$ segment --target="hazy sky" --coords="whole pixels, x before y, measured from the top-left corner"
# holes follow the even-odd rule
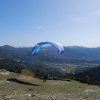
[[[100,45],[100,0],[0,0],[0,46],[5,45],[10,45],[15,47],[24,46],[34,46],[37,42],[46,41],[54,41],[58,42],[64,46],[71,46],[75,45],[89,47],[99,47]]]

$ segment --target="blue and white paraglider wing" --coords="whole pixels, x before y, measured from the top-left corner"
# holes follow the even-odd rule
[[[62,45],[56,42],[48,41],[44,42],[42,42],[38,43],[34,46],[32,50],[32,54],[36,54],[42,45],[49,44],[50,44],[56,48],[58,50],[59,54],[62,54],[64,51],[64,49]]]

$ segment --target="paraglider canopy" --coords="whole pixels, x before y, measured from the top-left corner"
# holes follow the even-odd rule
[[[33,55],[37,53],[39,49],[42,45],[49,44],[53,46],[58,50],[59,54],[62,54],[64,51],[64,49],[62,45],[56,42],[50,41],[44,41],[46,42],[42,42],[38,43],[33,47],[32,52]]]

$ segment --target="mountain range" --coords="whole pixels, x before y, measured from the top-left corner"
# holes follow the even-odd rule
[[[59,69],[48,67],[50,68],[45,68],[45,64],[67,64],[78,64],[82,63],[82,65],[77,67],[78,70],[82,70],[79,68],[83,66],[83,67],[82,71],[83,70],[85,71],[83,72],[78,73],[74,76],[79,77],[84,77],[85,75],[89,75],[90,79],[94,81],[95,79],[98,80],[100,79],[99,77],[100,77],[99,73],[100,67],[97,67],[93,69],[88,68],[84,68],[83,64],[86,63],[98,64],[99,66],[100,62],[100,47],[94,48],[90,48],[79,46],[64,46],[64,52],[63,54],[59,54],[57,50],[52,46],[47,46],[40,48],[36,55],[32,55],[32,47],[28,47],[18,48],[7,45],[3,45],[5,46],[0,46],[0,59],[4,59],[5,60],[0,60],[0,68],[4,68],[3,67],[8,70],[10,69],[8,68],[14,67],[16,69],[22,68],[26,66],[28,66],[28,68],[37,73],[42,73],[42,74],[46,71],[51,74],[55,76],[57,76],[64,75],[62,71]],[[17,63],[16,61],[22,61]],[[9,60],[9,59],[13,59],[14,60]],[[83,69],[87,69],[88,70],[85,70]],[[24,63],[25,62],[27,63]],[[66,68],[66,65],[65,66]]]
[[[94,48],[90,48],[79,46],[64,46],[64,53],[62,54],[58,54],[57,50],[52,46],[48,46],[40,48],[40,49],[36,55],[32,55],[31,50],[32,52],[32,47],[18,48],[17,48],[7,45],[3,46],[0,46],[0,58],[4,58],[15,59],[31,62],[52,62],[65,63],[72,62],[70,63],[81,62],[90,62],[94,63],[92,62],[99,63],[100,61],[100,47]]]

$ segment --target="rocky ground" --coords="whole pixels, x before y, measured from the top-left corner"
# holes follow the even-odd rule
[[[0,71],[0,100],[100,100],[100,87],[96,86],[93,86],[85,84],[80,83],[76,81],[66,82],[68,81],[54,80],[48,80],[45,82],[42,80],[36,78],[23,76],[18,74],[12,73],[5,71]]]

